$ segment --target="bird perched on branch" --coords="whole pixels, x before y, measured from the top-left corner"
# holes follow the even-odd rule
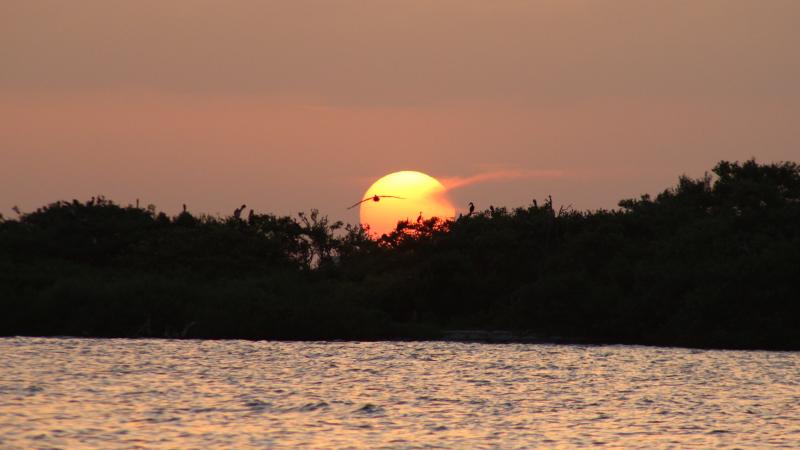
[[[244,203],[240,208],[236,208],[233,215],[235,219],[240,219],[242,212],[245,210],[246,206]]]
[[[406,199],[403,197],[401,197],[389,195],[374,195],[374,196],[366,198],[347,208],[347,209],[351,209],[363,203],[371,200],[375,202],[379,202],[381,198],[385,198]]]
[[[473,203],[474,202],[469,202],[469,214],[467,215],[471,216],[474,213],[475,207]]]

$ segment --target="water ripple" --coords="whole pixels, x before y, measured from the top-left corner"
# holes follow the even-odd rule
[[[622,346],[496,345],[453,343],[392,343],[123,340],[0,338],[0,449],[55,448],[455,448],[612,447],[800,447],[800,353],[687,350]]]

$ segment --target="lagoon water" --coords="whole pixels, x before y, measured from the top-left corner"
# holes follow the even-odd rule
[[[501,345],[428,342],[399,343],[198,341],[163,340],[0,338],[0,449],[62,448],[438,448],[631,447],[800,447],[800,353],[691,350],[629,346]]]

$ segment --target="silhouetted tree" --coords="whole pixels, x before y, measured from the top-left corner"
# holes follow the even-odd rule
[[[230,217],[193,216],[185,209],[173,219],[154,207],[122,207],[98,195],[86,202],[58,201],[13,219],[0,219],[0,334],[301,339],[431,338],[447,328],[509,329],[546,338],[556,336],[588,341],[724,347],[800,349],[800,166],[794,163],[759,164],[752,160],[741,163],[722,161],[701,178],[680,177],[676,186],[655,195],[620,201],[618,210],[581,211],[554,205],[552,197],[513,209],[495,206],[448,221],[435,218],[400,221],[392,232],[373,239],[368,228],[332,222],[315,209],[292,218],[249,212],[247,222],[241,220],[242,207]]]

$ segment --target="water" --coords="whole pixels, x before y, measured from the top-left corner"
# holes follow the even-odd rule
[[[285,343],[275,342],[0,338],[0,448],[298,448],[505,448],[610,446],[615,447],[800,447],[800,353],[687,350],[623,346],[499,345],[448,343]]]

